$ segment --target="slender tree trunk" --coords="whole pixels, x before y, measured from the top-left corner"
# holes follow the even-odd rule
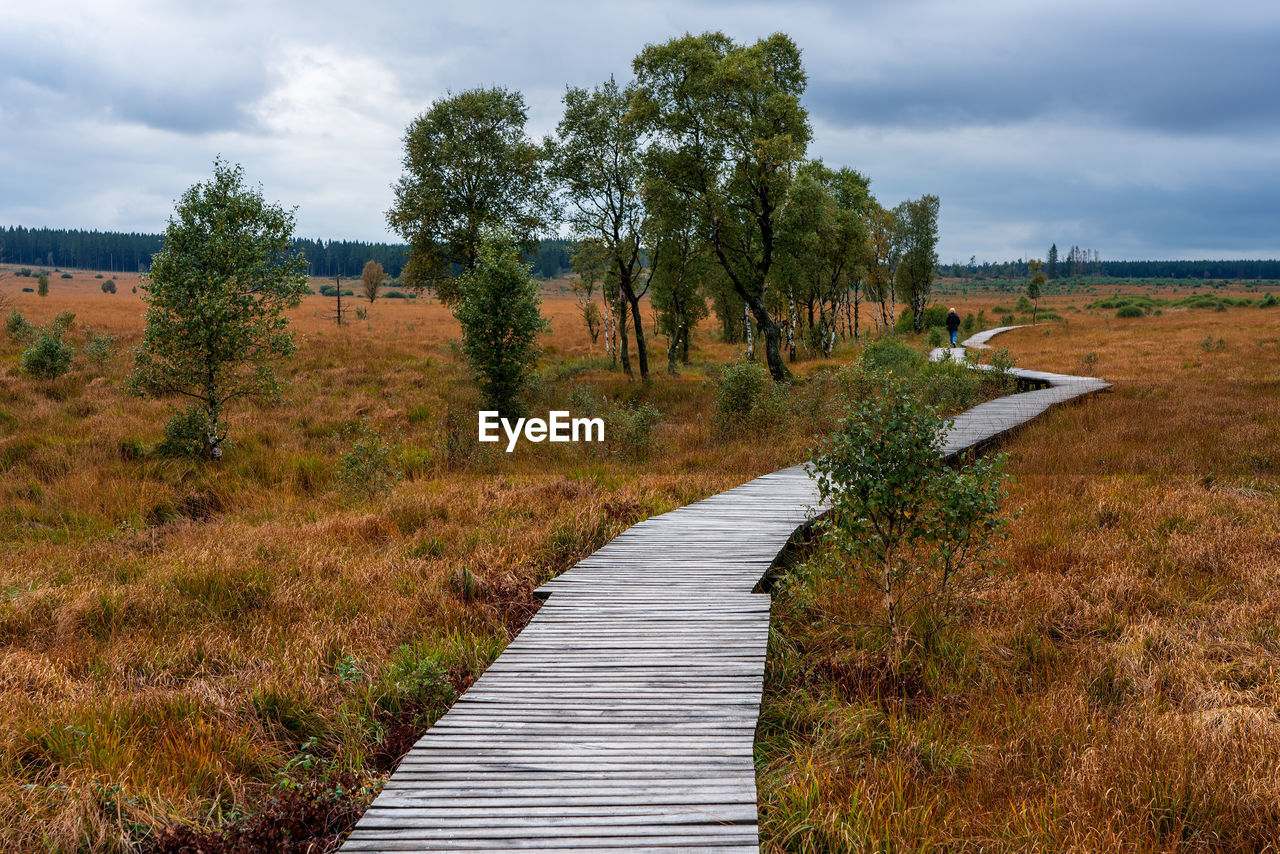
[[[753,361],[755,357],[754,346],[754,338],[749,306],[744,303],[744,328],[747,347],[746,352],[746,357],[748,361]]]
[[[646,381],[649,376],[646,341],[643,329],[641,310],[639,305],[640,299],[631,292],[626,296],[630,304],[634,327],[637,354],[641,379]],[[630,286],[626,290],[631,291]]]
[[[608,334],[609,348],[611,360],[611,368],[616,368],[618,364],[618,335],[616,314],[612,300],[605,300],[607,310],[609,318]]]
[[[619,350],[624,373],[629,379],[634,377],[631,365],[628,348],[627,335],[627,316],[624,298],[620,289],[617,308],[619,335]]]
[[[797,357],[795,329],[798,323],[798,315],[794,293],[791,287],[788,287],[788,297],[789,323],[786,336],[790,362],[795,362]]]
[[[668,336],[667,359],[667,373],[673,376],[677,374],[677,361],[680,339],[680,334],[681,324],[679,320],[679,315],[677,312],[673,318],[674,332]]]
[[[859,314],[860,288],[854,288],[849,295],[849,300],[852,304],[852,335],[855,340],[859,339],[860,335],[859,326]]]

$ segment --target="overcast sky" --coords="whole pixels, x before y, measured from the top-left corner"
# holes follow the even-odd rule
[[[1043,256],[1051,242],[1097,249],[1104,258],[1278,257],[1280,245],[1280,1],[1128,2],[1121,0],[989,0],[985,2],[890,0],[850,3],[630,2],[496,3],[477,0],[443,3],[24,2],[0,0],[0,224],[160,232],[182,190],[209,175],[215,154],[242,165],[268,198],[297,208],[298,233],[309,237],[394,240],[383,219],[399,174],[404,127],[445,92],[497,84],[522,91],[529,106],[531,136],[549,133],[559,118],[564,87],[631,78],[631,59],[645,44],[716,28],[743,42],[784,31],[803,49],[814,138],[809,154],[870,174],[874,194],[886,205],[929,192],[941,196],[940,253],[942,261]]]

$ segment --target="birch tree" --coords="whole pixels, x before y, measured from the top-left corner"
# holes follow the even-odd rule
[[[566,220],[577,236],[597,241],[605,256],[607,271],[630,312],[641,379],[649,376],[648,352],[639,302],[648,290],[652,272],[645,273],[642,242],[646,214],[641,187],[643,176],[643,127],[628,117],[632,88],[620,88],[612,78],[592,90],[569,87],[564,97],[565,113],[557,128],[557,138],[547,143],[551,174],[567,202]],[[624,315],[619,323],[622,364],[627,376],[632,376]]]
[[[395,202],[387,214],[388,225],[409,243],[410,257],[400,277],[413,289],[433,288],[443,304],[452,306],[461,296],[456,276],[475,270],[483,237],[488,229],[503,229],[512,235],[521,249],[531,252],[551,217],[540,146],[525,137],[526,107],[521,93],[498,87],[473,89],[441,98],[410,124],[405,136],[404,174],[394,187]]]
[[[307,288],[306,260],[292,249],[294,214],[264,200],[261,190],[244,187],[242,167],[215,161],[213,178],[185,191],[167,225],[161,250],[153,255],[150,276],[139,285],[147,307],[142,343],[134,350],[135,369],[127,384],[132,392],[146,396],[181,396],[189,399],[204,412],[205,454],[209,460],[220,460],[227,433],[224,409],[233,400],[249,397],[272,398],[282,390],[272,367],[293,354],[295,347],[284,310],[298,305]]]
[[[811,134],[806,111],[799,102],[807,83],[798,48],[785,34],[775,34],[748,46],[739,45],[720,32],[688,35],[645,48],[633,62],[638,84],[633,101],[634,114],[648,124],[656,138],[649,162],[655,177],[692,202],[703,238],[762,332],[770,374],[777,383],[790,376],[781,355],[781,330],[770,309],[768,289],[776,259],[778,222],[795,170],[803,160]]]

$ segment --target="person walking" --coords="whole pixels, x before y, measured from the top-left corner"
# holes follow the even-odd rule
[[[961,319],[955,308],[951,307],[946,318],[946,325],[950,338],[950,343],[953,348],[957,345],[957,336],[961,323]]]

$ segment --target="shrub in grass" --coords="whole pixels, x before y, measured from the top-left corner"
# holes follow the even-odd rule
[[[1120,307],[1116,312],[1116,317],[1121,319],[1134,318],[1139,318],[1144,316],[1143,309],[1136,305],[1129,304]]]
[[[108,279],[103,281],[100,286],[103,293],[108,293],[113,294],[117,292],[117,287],[116,282],[112,279]]]
[[[87,339],[84,351],[86,356],[90,363],[99,366],[105,364],[110,358],[114,350],[115,340],[112,336],[105,334],[100,335],[86,328]]]
[[[48,296],[49,286],[49,278],[46,273],[42,273],[38,276],[37,287],[37,292],[39,296],[44,297]]]
[[[930,634],[952,617],[958,603],[957,586],[984,556],[992,540],[1006,529],[999,512],[1004,495],[1003,456],[983,457],[956,469],[944,463],[940,455],[948,427],[935,408],[924,403],[900,380],[885,377],[876,393],[857,401],[836,432],[822,441],[810,464],[821,499],[833,509],[818,525],[842,572],[853,571],[861,583],[873,587],[885,607],[879,624],[886,634],[891,660],[898,661],[917,629]]]
[[[162,440],[156,447],[156,453],[167,457],[199,459],[206,456],[208,422],[206,410],[200,404],[193,404],[185,409],[176,413],[166,422]]]
[[[721,374],[717,384],[714,420],[715,426],[720,432],[729,433],[746,429],[758,429],[776,424],[785,411],[786,389],[773,383],[766,369],[757,362],[744,362],[729,366]]]
[[[998,373],[1008,373],[1012,368],[1016,367],[1016,360],[1007,348],[1002,348],[992,353],[990,364]]]
[[[940,304],[924,308],[922,323],[924,327],[945,326],[948,309]],[[893,329],[894,333],[905,334],[914,331],[914,312],[909,308],[905,308],[895,323]]]
[[[69,331],[74,325],[76,316],[75,312],[67,310],[58,313],[51,323],[52,328],[60,334],[64,334]]]
[[[342,492],[355,497],[370,500],[388,492],[400,478],[400,473],[394,462],[392,446],[386,442],[366,424],[362,424],[356,439],[352,443],[349,449],[340,455],[337,475]]]
[[[63,340],[61,331],[56,328],[41,329],[34,342],[21,356],[21,368],[27,374],[42,379],[55,379],[69,372],[75,352],[74,348]]]
[[[943,327],[931,326],[926,334],[926,346],[932,349],[944,346],[949,340],[946,330]]]
[[[896,337],[884,337],[866,345],[860,358],[866,367],[875,371],[890,372],[900,375],[912,375],[926,360],[923,354]]]
[[[5,328],[8,335],[13,341],[26,341],[35,333],[35,327],[15,308],[6,319]]]
[[[73,278],[72,274],[68,273],[62,273],[60,277],[60,278],[65,280],[67,279],[71,279]]]
[[[615,406],[605,417],[606,442],[614,453],[637,459],[647,458],[655,443],[655,430],[661,419],[661,414],[651,403]]]

